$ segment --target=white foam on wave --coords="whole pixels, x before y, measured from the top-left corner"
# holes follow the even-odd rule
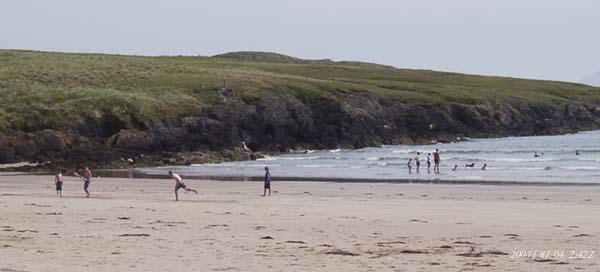
[[[528,171],[546,171],[554,169],[555,168],[549,167],[489,167],[488,165],[487,169],[488,171],[499,170],[509,170]]]
[[[331,168],[340,167],[340,165],[328,165],[321,164],[317,165],[299,165],[299,167],[304,168]]]
[[[515,162],[513,163],[522,162],[543,162],[556,161],[560,161],[564,159],[551,157],[547,158],[541,158],[537,157],[539,158],[498,158],[480,159],[483,161],[487,161],[506,162]]]
[[[560,167],[558,168],[562,170],[575,171],[599,171],[600,169],[600,167],[590,166],[576,166],[568,167],[564,166],[566,167]]]
[[[459,179],[474,180],[480,180],[484,178],[481,176],[462,176],[459,175],[455,177]]]
[[[578,161],[585,161],[596,162],[600,162],[600,158],[577,158]]]

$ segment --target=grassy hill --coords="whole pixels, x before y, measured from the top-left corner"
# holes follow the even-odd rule
[[[374,93],[383,99],[416,104],[436,104],[450,102],[467,104],[479,101],[519,100],[549,102],[573,102],[600,101],[600,88],[572,83],[470,75],[422,70],[399,69],[387,66],[357,62],[335,62],[328,60],[303,60],[279,54],[256,52],[239,52],[210,57],[158,57],[40,52],[13,50],[0,50],[0,130],[12,129],[27,131],[34,131],[49,128],[59,128],[79,123],[106,123],[108,119],[115,119],[132,127],[143,126],[159,116],[184,116],[196,112],[199,108],[219,103],[219,98],[213,90],[223,86],[234,90],[247,100],[257,100],[265,90],[275,90],[294,93],[306,102],[322,99],[336,99],[335,93],[359,91]]]

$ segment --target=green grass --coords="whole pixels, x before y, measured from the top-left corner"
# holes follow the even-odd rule
[[[546,102],[566,102],[585,103],[591,101],[600,101],[600,88],[571,83],[496,77],[490,77],[420,70],[398,69],[387,66],[356,62],[309,61],[278,56],[272,60],[264,57],[261,61],[241,60],[234,54],[218,57],[155,57],[89,54],[75,54],[9,50],[0,50],[0,130],[11,129],[30,131],[52,128],[60,128],[82,123],[99,124],[110,121],[118,123],[127,128],[142,127],[162,116],[185,116],[196,112],[203,107],[219,103],[220,99],[213,89],[224,86],[238,92],[241,98],[248,102],[259,100],[265,91],[293,92],[306,103],[321,99],[334,99],[337,92],[361,91],[374,93],[383,99],[418,104],[438,104],[447,102],[468,103],[487,101],[520,100]]]

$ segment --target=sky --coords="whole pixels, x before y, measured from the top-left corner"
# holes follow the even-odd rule
[[[225,0],[213,1],[191,0],[108,0],[96,1],[74,0],[2,0],[0,11],[0,48],[71,52],[83,52],[149,55],[211,55],[234,51],[270,51],[308,59],[357,60],[391,65],[402,68],[426,69],[477,74],[569,81],[579,81],[590,74],[600,71],[600,1],[594,0],[394,0],[297,0]]]

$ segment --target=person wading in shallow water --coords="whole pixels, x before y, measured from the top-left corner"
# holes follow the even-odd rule
[[[186,186],[181,176],[171,171],[168,172],[168,173],[170,177],[174,179],[175,181],[175,187],[174,191],[175,195],[175,201],[178,201],[178,190],[182,188],[186,191],[191,191],[197,194],[199,193],[195,190]]]
[[[417,152],[417,156],[415,158],[416,169],[416,173],[419,174],[420,172],[420,152]]]
[[[428,153],[426,161],[427,165],[427,172],[429,175],[430,171],[431,163],[432,154],[430,153]]]
[[[436,149],[436,151],[434,153],[434,172],[438,174],[440,173],[440,168],[441,158],[440,153],[438,149]]]
[[[271,196],[271,183],[272,179],[271,174],[268,167],[266,165],[264,169],[265,170],[264,185],[264,190],[263,197],[267,196],[266,195],[267,189],[269,192],[269,194],[267,195]]]

